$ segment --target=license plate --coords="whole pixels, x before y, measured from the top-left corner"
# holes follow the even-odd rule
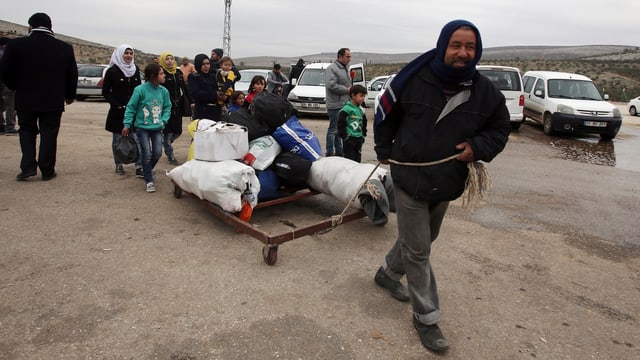
[[[319,108],[319,104],[315,103],[302,103],[302,107],[307,108]]]
[[[84,86],[91,86],[91,80],[79,80],[79,85]]]
[[[606,122],[590,121],[585,121],[584,124],[585,126],[596,127],[606,127],[607,125],[607,123]]]

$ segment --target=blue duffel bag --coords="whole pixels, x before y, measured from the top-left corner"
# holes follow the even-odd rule
[[[310,161],[314,161],[320,158],[322,153],[320,142],[315,134],[302,125],[296,116],[292,116],[282,125],[277,128],[272,134],[272,135],[280,145],[284,152],[290,152]]]

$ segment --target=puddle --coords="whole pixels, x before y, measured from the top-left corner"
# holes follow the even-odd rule
[[[537,124],[530,124],[531,132],[526,136],[537,141],[549,142],[550,146],[557,150],[560,156],[565,159],[589,164],[613,167],[640,172],[640,163],[637,159],[640,154],[640,127],[634,124],[628,125],[624,124],[622,128],[614,140],[610,141],[601,141],[599,135],[581,135],[553,136],[549,137],[542,132],[542,127]]]

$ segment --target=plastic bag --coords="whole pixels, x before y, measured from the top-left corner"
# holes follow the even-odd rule
[[[135,163],[139,158],[138,146],[133,136],[120,136],[116,141],[113,149],[115,157],[122,163],[125,164]]]

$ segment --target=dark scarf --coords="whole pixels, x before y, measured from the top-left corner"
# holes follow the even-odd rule
[[[375,113],[374,118],[374,129],[380,124],[391,111],[398,98],[402,92],[407,81],[415,75],[424,66],[428,65],[436,77],[440,79],[445,87],[450,88],[458,87],[461,83],[466,83],[471,81],[476,72],[475,68],[482,55],[482,45],[480,33],[476,26],[470,22],[465,20],[455,20],[446,24],[441,31],[439,38],[437,42],[437,47],[421,55],[402,68],[396,75],[385,91],[381,95],[378,108],[374,109]],[[462,26],[469,26],[476,32],[476,51],[475,58],[462,69],[452,67],[444,63],[444,59],[450,38],[455,31]]]
[[[198,74],[204,77],[207,77],[211,75],[211,70],[207,73],[202,73],[201,70],[202,64],[205,59],[209,60],[208,56],[204,54],[199,54],[195,56],[194,63],[195,68]]]

